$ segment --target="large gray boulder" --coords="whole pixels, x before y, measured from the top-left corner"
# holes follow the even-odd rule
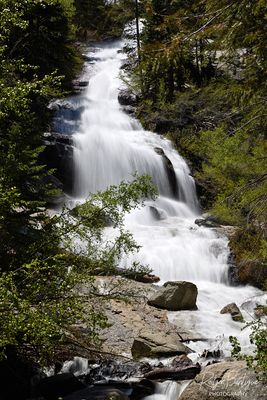
[[[167,282],[154,294],[149,298],[148,304],[157,307],[165,309],[172,311],[187,310],[193,310],[197,309],[196,302],[198,291],[196,285],[190,282],[182,281]]]
[[[247,369],[245,361],[231,361],[229,362],[225,362],[213,364],[207,367],[199,374],[195,377],[194,381],[190,383],[179,398],[179,400],[209,400],[213,399],[222,400],[239,400],[243,399],[250,400],[266,400],[266,386],[257,380],[254,371]]]
[[[161,332],[153,333],[144,330],[140,332],[138,337],[134,339],[131,351],[134,359],[139,359],[145,357],[166,357],[183,354],[189,353],[189,349],[184,345],[180,341],[178,335],[174,333],[170,334],[162,333]]]
[[[230,314],[232,318],[234,321],[243,322],[243,316],[240,310],[235,303],[232,303],[227,305],[219,312],[222,314],[226,314],[226,313]]]

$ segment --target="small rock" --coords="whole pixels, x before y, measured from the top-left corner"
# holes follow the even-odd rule
[[[186,355],[184,354],[181,355],[176,357],[172,360],[171,365],[172,367],[177,368],[183,366],[188,366],[193,364],[192,360]]]
[[[220,312],[221,314],[225,314],[227,313],[231,314],[232,319],[235,321],[242,322],[244,321],[243,316],[240,310],[235,303],[233,303],[226,305]]]

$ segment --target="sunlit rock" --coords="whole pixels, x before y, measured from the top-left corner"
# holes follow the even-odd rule
[[[196,285],[190,282],[181,281],[175,282],[167,282],[153,295],[149,298],[148,304],[157,307],[165,309],[172,311],[187,310],[193,310],[197,309],[196,302],[198,291]]]

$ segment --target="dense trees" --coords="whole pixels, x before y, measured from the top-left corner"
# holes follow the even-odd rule
[[[267,58],[265,42],[267,38],[266,21],[266,4],[262,1],[246,1],[234,2],[226,0],[219,3],[212,0],[184,1],[166,1],[146,0],[144,4],[145,27],[143,32],[142,51],[142,86],[144,98],[140,106],[140,116],[149,127],[169,135],[190,162],[194,170],[204,207],[211,209],[222,221],[242,226],[241,230],[232,241],[232,247],[236,250],[238,262],[242,265],[240,278],[246,281],[250,281],[263,286],[266,275],[266,221],[267,213],[266,200],[267,196],[266,145],[266,84]]]
[[[134,2],[130,0],[108,1],[102,0],[75,0],[74,2],[76,10],[74,20],[77,27],[77,33],[80,38],[86,39],[91,36],[97,38],[101,37],[108,38],[120,38],[122,34],[125,24],[133,18],[134,14]]]

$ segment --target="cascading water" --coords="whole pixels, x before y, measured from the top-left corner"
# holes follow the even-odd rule
[[[195,283],[198,288],[198,311],[173,312],[169,314],[170,320],[175,323],[182,321],[189,331],[195,331],[195,336],[209,339],[210,343],[199,341],[189,343],[189,347],[196,352],[190,357],[197,358],[205,348],[220,345],[226,354],[229,349],[228,338],[230,334],[238,336],[245,347],[249,344],[248,335],[240,332],[242,324],[233,321],[229,315],[220,315],[220,309],[228,303],[235,302],[239,307],[247,299],[261,295],[260,291],[252,287],[230,287],[228,280],[228,270],[227,261],[229,252],[227,239],[206,228],[195,225],[194,221],[199,212],[194,182],[186,163],[176,152],[169,141],[151,132],[144,131],[139,123],[123,111],[118,101],[118,91],[122,84],[119,77],[120,67],[123,57],[121,50],[123,43],[118,42],[97,48],[97,59],[91,72],[90,84],[80,101],[83,111],[78,132],[74,135],[75,187],[75,197],[81,200],[87,198],[89,194],[131,178],[134,173],[150,175],[159,189],[160,195],[155,202],[148,202],[142,210],[135,211],[126,217],[126,226],[133,233],[136,240],[142,247],[139,252],[121,261],[122,266],[127,267],[132,261],[136,260],[149,265],[162,281],[171,280],[187,280]],[[178,192],[175,196],[166,165],[166,157],[170,160],[173,166]],[[175,395],[165,392],[165,398],[174,398],[177,394],[173,388]],[[156,398],[162,398],[164,391],[160,391]]]

